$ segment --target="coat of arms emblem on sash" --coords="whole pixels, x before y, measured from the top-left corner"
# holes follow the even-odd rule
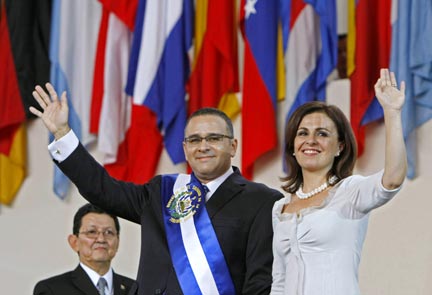
[[[186,220],[194,215],[200,207],[202,202],[202,193],[201,189],[197,186],[193,184],[189,184],[177,190],[171,197],[168,202],[166,206],[170,214],[170,218],[169,220],[173,223],[180,223]]]

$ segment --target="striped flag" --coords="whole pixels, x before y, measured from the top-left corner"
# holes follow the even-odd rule
[[[185,162],[182,143],[186,118],[185,84],[189,73],[189,62],[187,53],[191,45],[192,33],[193,1],[189,0],[180,1],[154,0],[141,0],[139,4],[131,55],[131,59],[126,90],[129,95],[133,96],[133,103],[137,105],[144,105],[156,114],[157,125],[164,135],[165,148],[174,164]]]
[[[0,71],[0,102],[1,106],[0,111],[0,204],[11,204],[26,175],[26,136],[25,113],[20,93],[16,70],[13,57],[5,4],[2,0],[0,4],[0,63],[2,66],[2,71]]]
[[[50,22],[50,1],[46,0],[35,1],[15,0],[13,1],[1,1],[0,8],[0,63],[1,67],[0,76],[0,131],[0,203],[11,205],[26,176],[27,164],[27,146],[26,125],[24,114],[29,118],[33,116],[28,110],[29,106],[36,106],[37,103],[32,96],[34,85],[49,81],[49,64],[48,49]]]
[[[50,80],[56,90],[60,93],[64,91],[68,92],[69,114],[69,124],[83,144],[86,145],[93,141],[95,137],[89,133],[89,121],[91,94],[93,75],[92,69],[94,64],[94,55],[96,48],[97,35],[101,16],[101,7],[100,3],[93,1],[80,0],[70,1],[54,0],[53,5],[50,42],[50,53],[51,67]],[[54,168],[54,192],[63,200],[66,196],[70,186],[70,182],[67,178],[58,168]]]
[[[216,107],[225,112],[228,116],[232,118],[240,112],[240,106],[236,94],[239,90],[238,71],[236,11],[236,1],[226,0],[202,0],[196,2],[195,33],[195,38],[194,49],[195,57],[192,72],[188,84],[188,91],[190,96],[189,103],[189,114],[203,107]]]
[[[27,168],[27,128],[26,123],[22,123],[13,133],[11,137],[11,144],[9,152],[7,155],[0,153],[0,204],[11,205],[26,176]],[[1,135],[0,143],[3,139]]]
[[[96,52],[93,91],[90,118],[90,131],[98,136],[98,143],[97,147],[99,151],[103,152],[105,164],[116,162],[119,145],[124,141],[126,132],[130,125],[131,102],[131,98],[126,94],[125,90],[133,29],[138,1],[118,1],[112,2],[105,0],[100,0],[103,4],[103,9]]]
[[[337,46],[338,41],[336,21],[336,5],[334,0],[325,1],[321,0],[312,1],[292,0],[287,2],[283,1],[280,10],[284,36],[286,79],[286,95],[287,119],[296,108],[308,101],[318,100],[325,101],[326,85],[327,78],[336,66],[337,62]]]
[[[277,122],[276,118],[277,96],[277,67],[278,23],[278,0],[256,1],[252,0],[242,0],[240,12],[241,29],[245,43],[244,56],[243,88],[242,105],[242,172],[245,177],[251,179],[253,175],[254,162],[261,156],[277,146]]]
[[[405,0],[396,1],[393,10],[396,19],[392,27],[393,35],[391,54],[390,69],[394,71],[399,82],[402,80],[406,82],[406,101],[402,111],[402,118],[404,138],[407,146],[408,166],[407,176],[412,179],[416,176],[416,134],[415,129],[432,118],[432,33],[432,2],[428,0],[411,1]]]

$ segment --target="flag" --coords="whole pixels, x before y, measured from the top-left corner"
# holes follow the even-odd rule
[[[5,2],[8,18],[7,16],[10,38],[10,42],[22,101],[24,105],[24,109],[27,118],[34,118],[34,116],[29,110],[30,106],[38,108],[38,104],[31,94],[35,85],[47,83],[49,76],[49,71],[50,67],[48,51],[49,45],[49,39],[51,4],[51,0],[40,0],[36,1],[20,0],[6,0]]]
[[[396,77],[399,81],[405,81],[406,85],[406,99],[405,104],[402,110],[402,119],[404,139],[407,147],[408,165],[407,176],[412,179],[416,176],[416,134],[415,129],[432,118],[432,34],[430,33],[432,29],[432,2],[428,0],[411,1],[403,0],[399,0],[394,8],[396,19],[392,27],[393,33],[393,38],[391,48],[391,54],[390,69],[395,72]]]
[[[185,86],[189,71],[188,51],[191,45],[192,35],[193,1],[189,0],[179,1],[141,0],[139,5],[132,48],[131,59],[126,90],[129,95],[133,96],[133,104],[146,106],[155,113],[157,120],[157,125],[163,133],[165,147],[173,163],[177,164],[185,161],[182,144],[186,118]]]
[[[245,177],[251,179],[253,175],[254,162],[261,156],[277,146],[277,122],[276,118],[277,96],[277,71],[278,21],[278,0],[258,1],[242,0],[240,14],[241,29],[245,44],[244,55],[243,87],[242,104],[242,172]]]
[[[65,91],[68,93],[69,113],[69,124],[83,144],[87,145],[96,138],[89,133],[89,119],[91,95],[91,91],[93,76],[94,57],[95,53],[97,36],[101,15],[101,6],[99,2],[82,0],[68,1],[54,0],[53,5],[50,41],[50,52],[49,52],[51,64],[50,81],[59,94]],[[55,167],[54,180],[54,191],[62,199],[66,197],[70,184],[67,178],[59,169]]]
[[[139,184],[145,183],[153,177],[155,173],[163,146],[162,141],[163,139],[157,127],[157,120],[156,116],[150,109],[145,106],[137,105],[132,105],[131,116],[131,123],[129,129],[127,130],[126,137],[119,147],[116,159],[116,162],[104,165],[109,174],[114,178]]]
[[[25,119],[25,114],[19,90],[19,86],[11,47],[7,16],[5,3],[1,1],[0,6],[0,63],[2,67],[0,74],[0,103],[2,107],[0,109],[0,203],[10,205],[12,202],[26,175],[26,129],[24,121]]]
[[[336,66],[337,62],[337,55],[338,41],[336,21],[336,5],[334,0],[327,1],[321,0],[312,1],[292,0],[287,3],[283,3],[280,10],[281,14],[282,28],[284,28],[285,59],[286,77],[286,97],[287,119],[296,108],[306,102],[315,100],[324,101],[326,90],[326,79]]]
[[[119,145],[124,141],[126,132],[130,124],[131,98],[126,94],[125,90],[132,34],[138,1],[112,1],[102,0],[103,8],[99,32],[95,62],[94,78],[92,100],[90,116],[90,132],[98,135],[98,140],[97,149],[104,154],[103,164],[115,163]]]
[[[238,72],[237,39],[236,22],[236,1],[226,0],[210,1],[204,0],[202,1],[197,1],[195,31],[201,35],[196,35],[194,47],[196,60],[194,62],[193,69],[188,83],[189,101],[189,114],[203,107],[217,107],[226,113],[232,118],[240,112],[240,107],[235,93],[239,91]]]
[[[357,140],[359,156],[363,153],[365,142],[365,124],[378,119],[382,117],[382,110],[377,101],[372,104],[374,97],[374,85],[379,76],[380,68],[388,68],[390,55],[391,33],[390,13],[391,9],[391,0],[374,1],[372,0],[358,0],[355,9],[355,42],[355,47],[352,47],[348,50],[355,51],[354,59],[355,67],[350,77],[351,85],[351,105],[350,110],[351,125]]]
[[[22,123],[13,134],[12,141],[12,145],[9,153],[7,156],[1,153],[0,154],[0,204],[11,205],[14,199],[26,176],[27,168],[27,158],[26,154],[27,150],[26,131],[26,123]]]
[[[144,183],[154,176],[162,148],[162,138],[158,129],[155,115],[145,106],[132,105],[131,97],[127,95],[125,89],[127,78],[127,68],[130,56],[131,33],[134,29],[137,11],[138,1],[112,1],[102,0],[103,6],[103,14],[99,33],[98,46],[96,57],[91,119],[91,130],[98,134],[99,149],[105,152],[104,166],[110,175],[117,179],[138,183]],[[115,112],[114,117],[118,125],[113,129],[109,128],[112,118],[109,113]],[[122,69],[120,76],[118,69]],[[125,59],[126,55],[128,59],[126,63]],[[112,106],[113,101],[116,106]],[[104,115],[103,107],[106,111]],[[118,130],[113,134],[113,130]],[[110,150],[105,147],[110,146]]]

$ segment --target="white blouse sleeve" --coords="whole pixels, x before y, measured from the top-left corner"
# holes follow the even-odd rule
[[[383,187],[382,182],[383,170],[379,171],[379,172],[369,176],[364,176],[356,175],[344,179],[335,193],[344,199],[349,201],[344,207],[342,212],[346,214],[351,218],[360,218],[369,213],[370,211],[383,205],[393,198],[400,189],[400,187],[393,190],[389,190]]]

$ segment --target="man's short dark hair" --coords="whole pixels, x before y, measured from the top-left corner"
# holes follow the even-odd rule
[[[227,127],[227,131],[229,136],[234,137],[234,131],[232,122],[230,118],[222,111],[216,108],[205,107],[207,108],[202,108],[192,113],[188,119],[186,123],[186,127],[187,127],[191,119],[195,117],[209,115],[217,116],[221,118],[225,121]]]
[[[89,203],[86,204],[79,208],[74,217],[73,226],[73,234],[77,236],[79,232],[82,224],[82,218],[86,215],[90,213],[102,214],[106,214],[110,216],[113,220],[114,221],[116,230],[119,235],[120,231],[120,225],[117,216],[113,215],[94,205]]]

